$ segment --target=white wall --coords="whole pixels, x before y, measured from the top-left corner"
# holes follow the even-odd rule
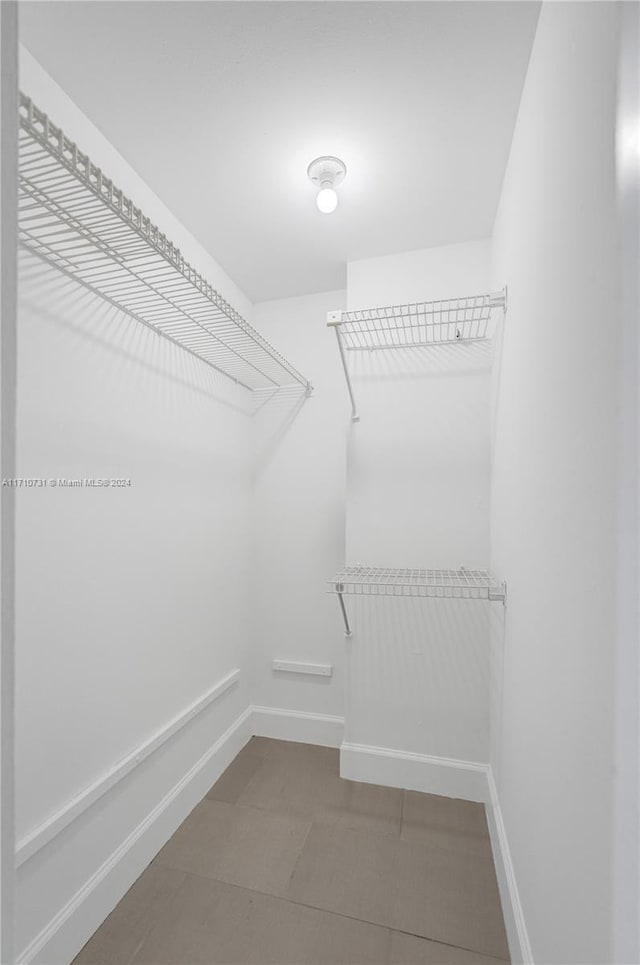
[[[620,300],[618,469],[618,630],[616,644],[616,734],[615,745],[613,897],[614,904],[613,957],[615,961],[640,961],[640,820],[639,807],[640,721],[639,708],[640,578],[639,565],[640,543],[639,515],[640,419],[638,385],[640,366],[638,327],[640,305],[640,4],[623,4],[621,11],[616,144],[618,199],[618,236]]]
[[[344,561],[372,561],[384,565],[487,566],[489,557],[490,381],[491,355],[487,345],[465,345],[405,353],[401,359],[384,354],[352,360],[363,416],[357,426],[350,423],[347,391],[333,332],[326,327],[326,312],[344,307],[345,294],[336,292],[255,305],[256,325],[301,367],[315,385],[311,398],[283,391],[259,408],[254,420],[256,457],[253,497],[255,703],[286,710],[341,717],[346,711],[345,738],[350,742],[471,761],[487,761],[489,737],[489,612],[486,604],[348,599],[355,639],[346,644],[336,597],[325,593],[326,582]],[[488,291],[491,248],[486,241],[349,264],[348,303],[364,305]],[[273,658],[333,665],[333,678],[281,673],[272,669]],[[416,412],[428,412],[428,419],[416,418]]]
[[[277,708],[339,717],[343,716],[343,686],[344,640],[341,633],[337,600],[326,592],[326,583],[344,562],[346,433],[348,422],[348,401],[333,332],[326,327],[327,312],[344,307],[344,292],[331,292],[255,305],[255,321],[260,330],[304,371],[315,387],[309,399],[297,391],[281,391],[259,409],[254,420],[255,467],[253,489],[252,555],[254,562],[252,610],[255,663],[255,703]],[[332,678],[276,672],[272,669],[273,658],[334,666]]]
[[[421,349],[347,353],[361,419],[350,428],[348,449],[346,554],[348,563],[393,567],[488,568],[489,548],[491,343],[459,343]],[[487,762],[489,745],[489,606],[484,602],[347,598],[355,636],[349,644],[348,687],[345,735],[346,742],[463,761]],[[355,262],[348,265],[348,304],[351,309],[484,293],[490,289],[490,244],[480,241]]]
[[[615,553],[616,339],[614,128],[618,4],[543,4],[523,94],[494,234],[494,285],[509,284],[509,306],[505,323],[495,419],[492,509],[492,569],[508,583],[498,792],[534,959],[538,963],[611,962],[611,910],[612,754]]]
[[[251,481],[251,399],[250,394],[28,254],[22,264],[19,321],[18,476],[51,478],[130,478],[131,486],[115,489],[40,488],[17,492],[17,657],[16,726],[18,850],[22,857],[17,892],[17,951],[55,962],[89,936],[78,932],[60,952],[45,944],[57,915],[70,918],[82,894],[86,900],[129,836],[136,835],[163,801],[249,705],[249,505]],[[244,313],[250,308],[243,296],[90,123],[23,50],[21,58],[21,87],[182,247],[184,254]],[[240,681],[96,802],[80,812],[47,844],[47,829],[90,795],[111,771],[238,668]],[[155,842],[156,848],[206,789],[206,784],[184,794]],[[110,896],[113,903],[155,852],[149,844],[141,857],[124,856],[131,866]],[[44,844],[32,856],[24,846],[34,836]]]
[[[363,308],[484,293],[490,281],[491,255],[490,240],[479,240],[352,261],[347,264],[347,309],[352,310]]]
[[[490,420],[491,350],[489,342],[435,346],[421,349],[347,353],[361,420],[349,434],[347,505],[347,560],[352,563],[401,567],[486,568],[489,560]],[[490,244],[487,240],[349,263],[348,268],[348,304],[351,309],[485,293],[490,286]]]
[[[16,2],[0,4],[0,357],[0,478],[12,478],[15,473],[15,418],[17,351],[17,296],[16,287],[17,265],[17,157],[18,127],[15,106],[17,98],[17,58],[18,14]],[[15,492],[9,487],[3,487],[0,493],[0,839],[0,961],[14,961],[13,934],[15,861],[14,794],[14,673],[15,627]]]
[[[400,567],[487,568],[489,559],[490,407],[491,344],[481,342],[381,352],[348,353],[360,418],[349,435],[347,505],[347,560],[352,563]]]

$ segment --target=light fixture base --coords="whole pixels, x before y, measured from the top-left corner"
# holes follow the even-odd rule
[[[321,156],[312,161],[308,167],[307,172],[309,178],[313,184],[320,188],[334,188],[341,183],[346,175],[346,167],[343,161],[336,157],[330,156]]]

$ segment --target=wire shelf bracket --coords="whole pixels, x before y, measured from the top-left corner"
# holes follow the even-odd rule
[[[327,592],[337,594],[345,629],[345,637],[352,637],[352,631],[344,599],[344,595],[382,596],[442,599],[468,599],[502,603],[506,607],[507,590],[506,582],[497,583],[489,573],[483,570],[472,570],[462,567],[458,570],[381,568],[357,565],[343,567],[328,583]]]
[[[443,300],[350,311],[332,311],[327,314],[327,326],[333,328],[336,334],[341,362],[344,371],[352,409],[351,421],[358,422],[359,418],[346,352],[432,347],[436,345],[484,340],[489,337],[489,323],[492,311],[500,308],[507,312],[507,287],[501,291],[485,294]]]
[[[300,386],[309,396],[313,385],[258,332],[185,259],[179,250],[117,186],[24,94],[19,95],[19,240],[21,245],[124,312],[248,390]]]

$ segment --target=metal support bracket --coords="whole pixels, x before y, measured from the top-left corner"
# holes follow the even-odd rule
[[[507,309],[507,286],[501,290],[484,295],[356,311],[333,311],[327,313],[327,325],[334,328],[352,407],[352,422],[360,421],[345,350],[370,350],[420,347],[450,342],[454,340],[475,341],[489,337],[487,331],[491,311],[495,309]],[[385,323],[376,328],[375,322]],[[444,336],[441,331],[444,325]]]
[[[490,295],[490,304],[492,308],[502,308],[506,313],[507,307],[507,285],[502,290],[495,292]]]
[[[334,328],[336,334],[340,356],[346,380],[352,408],[352,413],[351,418],[353,422],[357,422],[361,419],[358,414],[352,385],[349,371],[346,359],[340,328],[342,321],[342,311],[334,311],[327,314],[327,325]]]
[[[502,602],[506,609],[507,601],[507,585],[504,580],[499,586],[489,588],[488,595],[489,602]]]
[[[345,636],[350,637],[353,635],[350,626],[343,597],[344,585],[339,583],[334,585],[337,593],[342,614],[345,626]]]

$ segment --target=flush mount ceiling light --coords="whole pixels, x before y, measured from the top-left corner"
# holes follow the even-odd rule
[[[337,208],[338,198],[335,188],[342,182],[346,174],[346,166],[340,159],[332,156],[321,156],[312,161],[308,168],[307,173],[310,180],[319,189],[316,201],[318,209],[323,213],[327,214],[331,213]]]

